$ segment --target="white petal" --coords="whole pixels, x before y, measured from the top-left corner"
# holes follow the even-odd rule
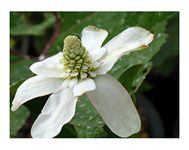
[[[99,49],[101,46],[106,37],[107,37],[108,33],[106,30],[97,28],[93,26],[87,26],[89,27],[85,27],[82,31],[82,35],[81,40],[84,47],[87,48],[88,51],[91,52],[96,49]]]
[[[55,137],[61,130],[64,124],[65,124],[71,120],[75,113],[75,109],[77,100],[73,96],[72,90],[68,88],[59,91],[51,95],[47,101],[41,113],[38,117],[34,123],[32,127],[31,132],[32,137],[39,138],[48,138]]]
[[[87,78],[85,79],[84,79],[80,81],[79,82],[79,83],[74,86],[73,91],[75,97],[80,96],[86,92],[94,90],[96,88],[94,80],[90,79],[91,78]]]
[[[75,78],[71,79],[70,84],[69,82],[69,87],[72,88],[78,83],[78,78]]]
[[[56,78],[45,78],[40,76],[37,76],[30,78],[23,82],[17,90],[16,94],[15,95],[14,99],[12,103],[13,104],[11,110],[14,111],[21,105],[26,102],[34,98],[42,96],[47,95],[55,91],[59,88],[60,88],[62,83],[62,79]]]
[[[105,74],[110,70],[120,57],[127,54],[132,51],[141,49],[148,46],[148,44],[152,42],[154,35],[145,29],[140,27],[132,27],[125,30],[118,35],[116,36],[107,43],[104,47],[107,51],[107,56],[103,61],[102,59],[102,64],[98,71],[99,74]]]
[[[63,71],[62,72],[63,68],[63,64],[60,62],[62,58],[63,54],[64,53],[60,52],[59,53],[42,61],[38,62],[35,63],[30,66],[30,70],[34,73],[38,75],[41,75],[51,77],[60,77]]]
[[[70,83],[71,79],[65,79],[63,82],[62,87],[64,88],[68,88]]]
[[[106,49],[104,48],[98,48],[100,49],[96,49],[90,53],[92,54],[91,55],[93,60],[96,61],[102,58],[105,54],[106,53]]]
[[[103,119],[109,128],[116,134],[121,137],[127,137],[139,131],[141,125],[140,118],[136,109],[129,94],[128,93],[125,89],[119,82],[109,75],[103,75],[95,78],[96,88],[96,90],[89,92],[86,93],[92,103],[100,114]]]

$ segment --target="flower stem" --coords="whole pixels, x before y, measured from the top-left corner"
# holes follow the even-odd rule
[[[58,36],[60,33],[62,23],[61,20],[59,13],[55,12],[53,12],[54,17],[55,15],[56,21],[54,31],[50,39],[45,46],[40,56],[39,55],[39,60],[41,57],[43,60],[48,53],[49,48],[50,48],[55,41]]]

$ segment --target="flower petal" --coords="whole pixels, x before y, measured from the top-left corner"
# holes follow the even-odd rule
[[[106,30],[97,28],[93,26],[87,26],[89,27],[85,27],[82,31],[82,35],[81,40],[84,47],[87,48],[88,51],[91,52],[96,49],[99,49],[101,46],[106,37],[107,37],[108,33]]]
[[[95,50],[91,52],[91,56],[94,61],[97,61],[101,59],[106,53],[106,49],[102,47],[103,48],[95,49]]]
[[[139,131],[141,125],[140,118],[136,109],[129,94],[128,93],[125,89],[119,82],[109,75],[101,75],[103,76],[98,76],[95,80],[96,86],[96,90],[89,92],[86,93],[92,103],[100,114],[103,119],[109,128],[116,134],[121,137],[127,137]]]
[[[64,124],[65,124],[71,120],[75,113],[75,109],[77,100],[73,96],[72,90],[69,88],[65,88],[67,89],[60,90],[57,92],[51,95],[47,101],[41,113],[38,117],[34,123],[32,127],[31,132],[32,137],[39,138],[48,138],[55,137],[61,130]]]
[[[34,73],[38,75],[41,75],[49,77],[60,77],[63,71],[62,72],[63,68],[63,64],[60,63],[61,60],[63,56],[63,54],[64,53],[60,52],[59,53],[42,61],[38,62],[35,63],[30,66],[30,70]]]
[[[80,96],[86,92],[94,90],[96,88],[94,80],[90,79],[91,78],[87,78],[85,79],[84,79],[80,81],[79,82],[79,83],[74,86],[73,91],[75,97]]]
[[[34,98],[42,96],[47,95],[55,91],[59,88],[61,87],[62,83],[62,79],[56,78],[46,78],[39,76],[35,76],[31,78],[30,78],[23,82],[17,90],[16,94],[12,103],[13,104],[11,110],[14,111],[21,105],[26,102]]]
[[[107,56],[102,62],[101,66],[98,71],[99,74],[105,74],[110,70],[120,57],[129,53],[132,51],[141,49],[147,47],[149,43],[151,43],[154,37],[152,33],[145,29],[140,27],[132,27],[125,30],[118,35],[116,36],[112,39],[106,44],[105,43],[104,47],[107,51]]]

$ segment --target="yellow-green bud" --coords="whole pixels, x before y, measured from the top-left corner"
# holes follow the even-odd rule
[[[76,78],[74,77],[80,78],[82,75],[82,73],[86,73],[88,78],[89,77],[91,76],[87,73],[90,72],[92,72],[96,70],[96,68],[93,68],[89,66],[92,64],[92,61],[89,55],[87,50],[86,49],[82,44],[80,40],[77,36],[71,35],[69,36],[67,36],[64,41],[63,56],[64,71],[67,73],[70,73],[70,76],[66,76],[66,78]],[[78,73],[78,75],[76,76],[72,76],[72,73]]]
[[[72,35],[68,36],[67,36],[64,41],[64,49],[67,49],[71,51],[79,49],[81,47],[81,43],[80,39],[76,36]]]

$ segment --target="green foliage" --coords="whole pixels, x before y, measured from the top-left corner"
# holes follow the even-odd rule
[[[126,28],[133,26],[141,26],[146,28],[150,30],[156,25],[160,22],[165,21],[170,18],[175,14],[173,13],[135,13],[115,12],[94,12],[96,13],[91,13],[87,16],[79,21],[75,23],[75,21],[73,24],[69,22],[69,28],[65,30],[60,35],[58,39],[52,47],[51,48],[49,53],[54,54],[62,50],[63,44],[63,39],[68,35],[76,33],[76,34],[80,35],[83,28],[89,25],[93,25],[102,28],[106,29],[109,33],[108,37],[105,42],[106,42]],[[162,30],[158,32],[162,32],[163,28]],[[77,18],[74,19],[77,20]]]
[[[138,65],[134,66],[128,69],[120,78],[120,82],[124,85],[125,85],[127,90],[129,91],[127,92],[133,92],[135,93],[138,89],[145,78],[147,74],[148,74],[152,67],[152,64],[150,63],[146,63],[148,64]]]
[[[32,76],[33,75],[29,69],[29,66],[35,61],[29,60],[23,60],[22,58],[14,56],[11,56],[11,63],[12,61],[10,68],[10,94],[11,102],[13,98],[16,92],[16,91],[19,86],[23,81],[24,80]],[[15,136],[16,136],[18,132],[25,123],[30,114],[30,112],[27,107],[23,106],[21,106],[17,111],[13,112],[11,110],[10,115],[10,135],[14,137]]]
[[[87,97],[83,96],[81,97],[80,97],[78,102],[77,105],[76,110],[77,110],[75,115],[73,119],[72,119],[70,123],[73,124],[77,132],[79,138],[80,137],[82,138],[87,137],[95,138],[98,137],[105,137],[106,135],[106,133],[103,128],[104,124],[104,123],[100,116],[90,102]]]
[[[18,60],[15,62],[11,63],[10,70],[10,85],[14,85],[15,84],[19,81],[24,80],[32,76],[33,74],[29,69],[30,65],[34,63],[34,60],[24,60],[17,58],[19,57],[14,57],[14,60]]]
[[[14,112],[11,111],[10,114],[10,135],[13,137],[15,137],[20,129],[24,126],[26,121],[30,114],[30,112],[27,107],[23,106],[22,105],[19,109]],[[12,102],[12,98],[13,99],[17,89],[19,86],[23,81],[18,81],[16,82],[11,85],[10,92],[10,98]]]
[[[167,20],[162,20],[164,21],[158,22],[152,26],[151,25],[151,29],[154,35],[154,40],[150,45],[148,48],[138,51],[133,52],[128,55],[124,56],[116,63],[114,67],[110,72],[110,74],[111,74],[117,78],[118,78],[129,68],[138,64],[144,64],[149,62],[160,49],[162,45],[166,42],[166,37],[167,37],[165,33],[164,32],[166,28]],[[167,19],[169,19],[169,16],[167,16]]]
[[[47,13],[41,14],[43,13],[21,13],[11,12],[10,15],[10,26],[11,24],[10,34],[14,36],[26,35],[30,35],[39,36],[43,35],[45,31],[55,23],[55,17],[51,14]],[[33,22],[37,19],[33,20],[33,17],[34,15],[36,19],[36,15],[40,21],[40,22]],[[41,22],[41,20],[42,20],[44,21]]]
[[[123,12],[98,12],[78,13],[62,12],[60,14],[63,22],[62,31],[57,40],[52,46],[49,51],[50,55],[56,54],[57,52],[62,51],[63,45],[63,41],[66,36],[72,34],[76,34],[80,35],[83,28],[89,25],[93,25],[102,28],[106,29],[109,33],[109,35],[105,42],[105,43],[113,37],[125,29],[131,26],[141,26],[149,30],[154,33],[155,39],[149,47],[140,51],[133,52],[126,56],[124,56],[117,62],[113,68],[109,73],[119,80],[126,88],[130,92],[133,97],[149,72],[152,67],[151,61],[158,52],[162,46],[166,42],[167,36],[167,24],[171,18],[175,17],[176,13],[154,12],[142,12],[138,13],[130,12],[129,13]],[[105,124],[98,113],[91,104],[87,97],[81,96],[77,104],[76,113],[74,117],[69,124],[65,125],[62,131],[58,137],[61,137],[71,133],[71,137],[111,137],[112,132],[107,130]],[[11,73],[10,80],[12,86],[11,90],[16,89],[18,84],[22,81],[34,75],[30,72],[29,67],[35,60],[23,60],[19,58],[11,57]],[[43,35],[45,30],[52,25],[53,20],[51,15],[45,22],[47,23],[41,22],[30,26],[26,28],[17,28],[17,23],[15,22],[15,18],[19,20],[18,22],[21,22],[14,13],[11,13],[11,35],[21,35],[25,34],[30,35]],[[38,105],[40,109],[45,104],[38,101],[35,101],[33,106],[31,101],[26,105],[30,110],[32,115],[34,111],[34,106]],[[168,32],[172,35],[176,25],[175,24]],[[43,99],[45,101],[48,97],[43,97],[39,99]],[[35,30],[31,34],[31,30]],[[17,128],[21,126],[21,123]]]
[[[17,111],[13,112],[11,110],[10,115],[10,132],[11,136],[16,136],[18,131],[20,130],[18,129],[22,129],[21,128],[25,123],[27,119],[30,114],[29,110],[25,107],[23,106],[21,106]]]
[[[166,77],[168,77],[173,71],[178,62],[176,57],[178,56],[179,52],[179,18],[178,14],[173,17],[173,18],[169,20],[167,27],[167,31],[166,31],[168,35],[167,41],[162,47],[160,51],[153,60],[154,65],[154,69],[153,70],[160,75],[162,75]],[[177,63],[172,63],[172,62],[176,62]]]

